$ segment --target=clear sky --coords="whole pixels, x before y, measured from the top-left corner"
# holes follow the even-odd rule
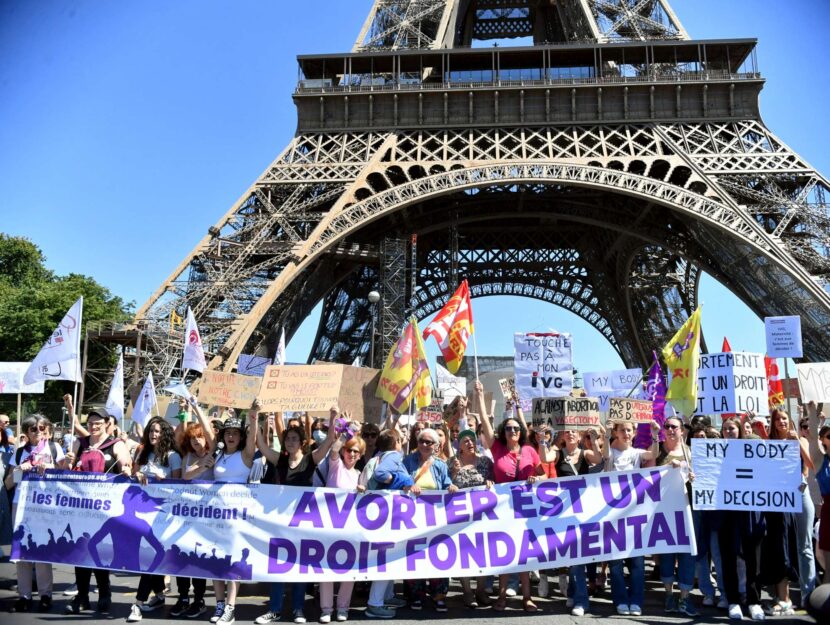
[[[295,111],[290,97],[297,78],[296,54],[349,51],[371,6],[371,0],[234,0],[154,0],[0,0],[0,232],[29,237],[44,250],[49,266],[61,274],[73,272],[90,275],[127,300],[143,303],[198,241],[289,142],[295,131]],[[774,133],[820,171],[829,172],[826,74],[830,4],[821,0],[673,0],[672,6],[692,38],[758,37],[759,66],[768,83],[761,96],[762,115]],[[583,371],[617,368],[622,363],[598,332],[575,316],[549,304],[505,297],[474,300],[479,354],[512,354],[512,332],[553,328],[574,333],[575,363]],[[719,284],[705,278],[702,288],[704,334],[713,350],[727,334],[734,349],[764,351],[763,323]],[[305,361],[318,322],[310,317],[287,348],[289,362]],[[511,327],[503,323],[508,310]]]

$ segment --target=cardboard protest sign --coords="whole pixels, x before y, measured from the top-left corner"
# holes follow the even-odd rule
[[[443,423],[443,404],[442,400],[433,399],[432,403],[426,407],[421,409],[418,414],[418,420],[432,424]]]
[[[441,393],[445,403],[449,403],[456,397],[462,397],[466,396],[467,390],[467,385],[466,378],[459,376],[455,376],[439,363],[436,363],[436,379],[437,391]]]
[[[566,333],[514,333],[514,373],[515,385],[520,399],[530,399],[538,397],[559,397],[568,396],[572,390],[573,376],[572,342],[571,335]]]
[[[40,380],[28,385],[23,382],[23,377],[26,371],[30,367],[31,362],[0,362],[0,394],[39,394],[44,392],[44,381]]]
[[[768,385],[763,355],[749,352],[721,352],[723,353],[701,354],[698,372],[698,402],[696,412],[703,414],[716,414],[737,413],[752,411],[760,415],[768,415]]]
[[[801,459],[799,442],[794,440],[700,439],[692,439],[692,464],[696,476],[692,485],[693,505],[696,510],[725,510],[795,512],[802,512],[802,498],[799,489],[801,482]]]
[[[503,378],[498,380],[499,386],[502,393],[504,399],[513,399],[515,392],[515,376],[510,378]]]
[[[256,398],[263,378],[252,376],[208,370],[203,373],[199,386],[198,398],[201,403],[209,405],[247,409],[250,408]]]
[[[532,426],[538,428],[546,425],[555,430],[583,430],[598,427],[601,423],[598,399],[589,397],[581,398],[537,398],[533,399]]]
[[[830,401],[830,363],[807,363],[796,365],[799,386],[801,399],[804,402],[814,401],[818,403]]]
[[[589,396],[598,398],[600,402],[600,411],[609,411],[609,401],[611,397],[638,397],[642,381],[642,369],[627,369],[619,370],[583,373],[583,382],[585,391]]]
[[[774,317],[765,317],[765,327],[767,351],[767,355],[772,358],[782,357],[787,358],[803,358],[803,351],[801,329],[801,316],[776,316]]]
[[[611,398],[609,401],[609,413],[608,420],[617,423],[650,423],[653,418],[653,401],[627,398]]]
[[[329,408],[334,405],[339,406],[341,411],[348,411],[354,419],[360,420],[366,417],[374,421],[376,414],[379,418],[382,402],[373,397],[380,374],[380,370],[336,364],[316,364],[314,365],[274,365],[267,367],[258,395],[264,411],[300,411],[328,413]]]

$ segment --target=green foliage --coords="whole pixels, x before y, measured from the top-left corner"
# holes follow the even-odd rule
[[[132,316],[133,303],[127,303],[90,277],[78,274],[57,276],[45,267],[45,259],[39,248],[25,238],[0,235],[0,361],[27,361],[32,359],[69,309],[80,296],[84,297],[82,337],[89,322],[101,320],[125,321]],[[60,397],[71,384],[55,381],[46,384],[46,394],[42,399],[48,401]]]

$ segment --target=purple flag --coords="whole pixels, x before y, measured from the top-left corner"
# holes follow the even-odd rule
[[[654,361],[648,372],[648,379],[645,391],[645,398],[653,402],[653,419],[662,427],[665,420],[664,412],[666,401],[667,384],[665,376],[660,365],[657,353],[653,350],[653,355]],[[635,437],[634,446],[643,449],[648,449],[652,443],[651,434],[651,424],[642,423],[638,425],[637,432]],[[663,433],[661,430],[659,439],[663,440]]]

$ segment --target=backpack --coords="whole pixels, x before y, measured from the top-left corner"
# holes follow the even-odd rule
[[[55,442],[50,440],[48,444],[53,463],[56,459],[58,454],[58,448]],[[24,451],[26,451],[26,446],[17,448],[15,459],[15,465],[18,466],[20,465],[22,456]]]
[[[380,455],[376,455],[369,460],[366,464],[360,478],[359,483],[365,484],[367,490],[377,490],[384,487],[374,478],[374,473],[382,454]]]
[[[119,439],[115,438],[106,441],[97,448],[90,447],[89,437],[85,437],[79,440],[79,453],[74,469],[81,472],[102,473],[108,473],[117,463],[112,456],[108,459],[103,451],[109,449],[112,454],[112,449]],[[109,469],[107,466],[109,462]]]

